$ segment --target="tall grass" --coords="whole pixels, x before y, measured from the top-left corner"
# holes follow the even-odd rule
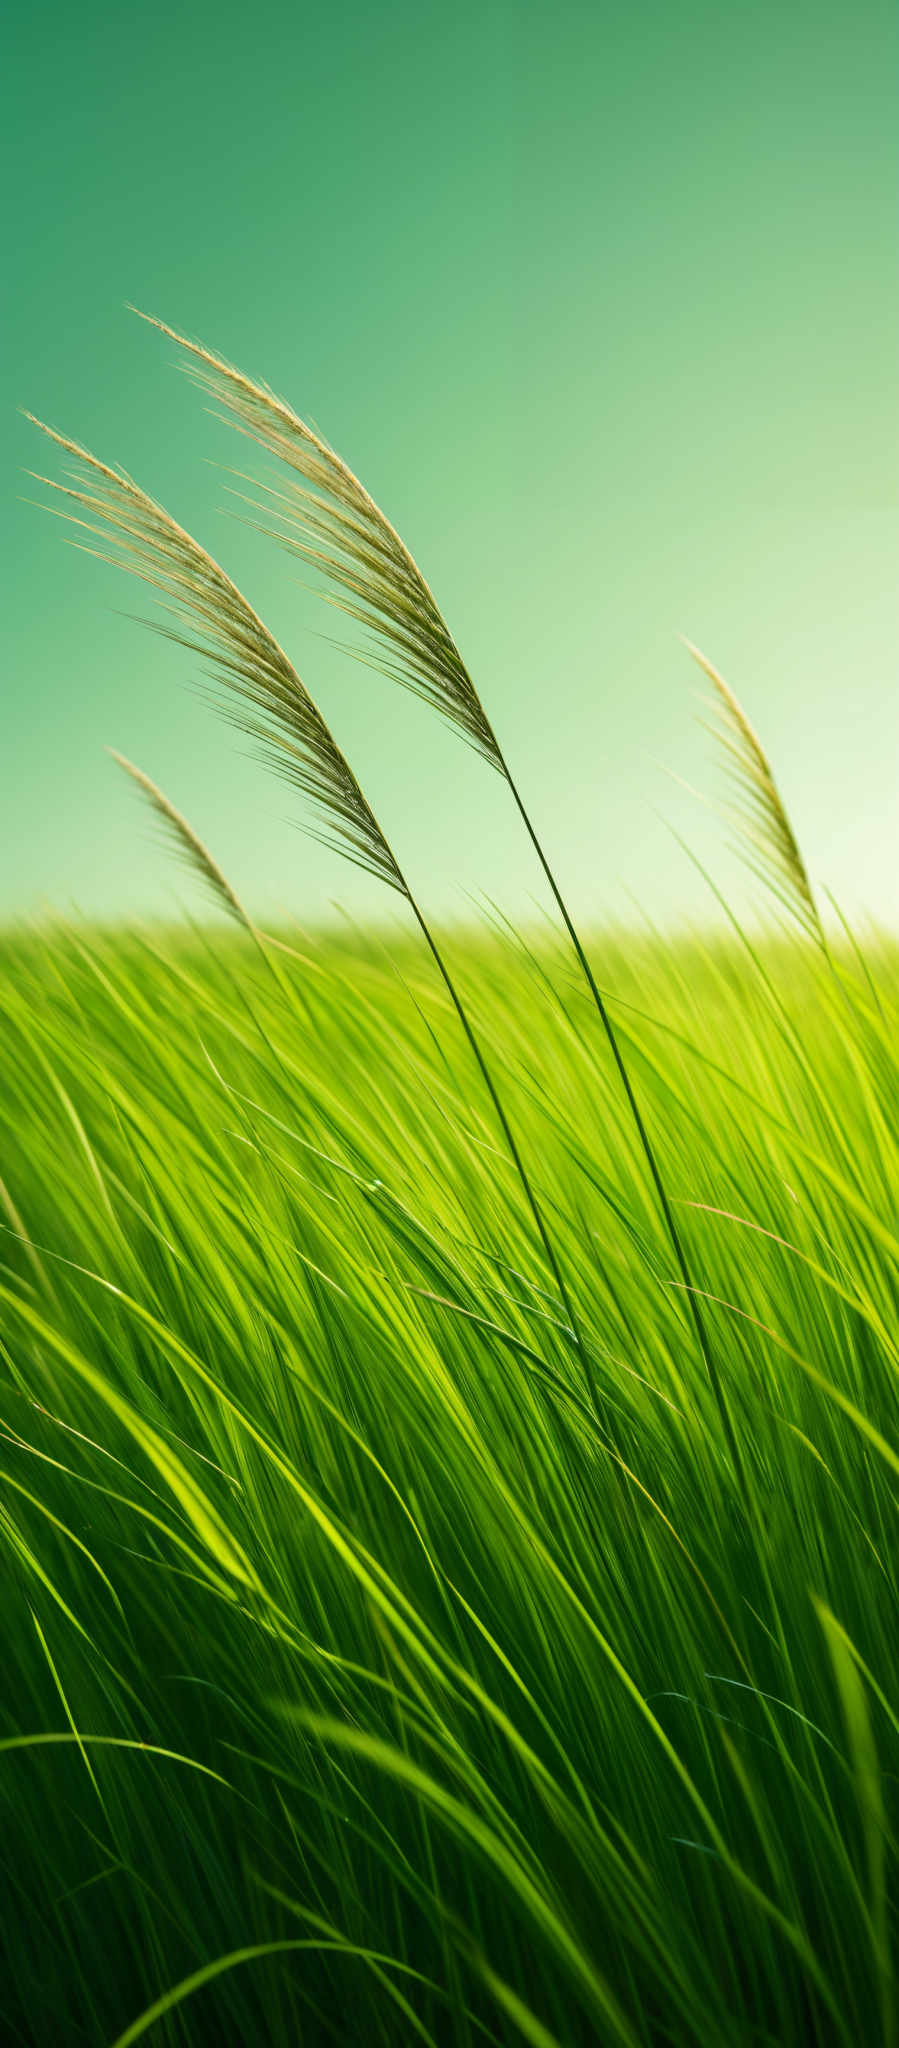
[[[795,936],[661,942],[603,936],[602,996],[566,912],[558,939],[435,935],[306,685],[223,570],[134,485],[67,443],[78,462],[78,510],[159,586],[271,742],[292,746],[291,774],[338,835],[411,906],[425,940],[264,935],[171,800],[126,762],[170,835],[232,915],[232,923],[172,932],[61,924],[8,936],[0,948],[2,1491],[7,1661],[0,1740],[6,1963],[0,2009],[8,2038],[31,2043],[510,2043],[557,2048],[895,2043],[896,1598],[899,949],[829,945],[761,743],[722,684],[728,739]]]

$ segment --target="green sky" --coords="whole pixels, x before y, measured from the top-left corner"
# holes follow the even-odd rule
[[[711,743],[696,722],[699,681],[675,637],[685,631],[722,667],[769,744],[813,873],[856,909],[897,922],[896,351],[896,9],[888,4],[490,4],[303,5],[22,6],[18,3],[4,116],[6,193],[12,197],[3,554],[10,590],[1,795],[0,916],[53,904],[108,915],[166,911],[190,893],[102,748],[108,742],[140,762],[188,814],[253,908],[319,918],[333,898],[364,913],[370,885],[298,833],[299,801],[263,771],[196,693],[189,660],[121,616],[145,604],[135,585],[64,547],[60,526],[21,503],[18,467],[45,460],[19,403],[123,464],[222,557],[281,636],[326,709],[430,907],[463,913],[469,891],[486,891],[517,916],[538,884],[499,784],[422,706],[327,645],[333,615],[297,583],[291,563],[223,516],[227,480],[209,464],[241,460],[240,443],[208,416],[163,342],[123,310],[132,299],[206,341],[283,391],[347,455],[408,539],[435,587],[578,910],[591,916],[703,914],[703,886],[664,828],[661,812],[729,882],[724,827],[665,772],[720,794]]]

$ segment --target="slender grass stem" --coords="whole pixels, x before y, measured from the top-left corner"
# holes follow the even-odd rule
[[[717,1365],[693,1287],[688,1262],[649,1134],[624,1060],[606,1003],[603,999],[584,948],[529,813],[504,756],[500,752],[501,768],[560,914],[602,1024],[660,1206],[685,1291],[696,1338],[718,1409],[741,1492],[748,1501],[748,1490],[743,1463]]]
[[[439,947],[415,897],[410,892],[408,901],[451,1000],[487,1090],[511,1157],[516,1169],[536,1228],[581,1356],[586,1384],[595,1415],[601,1418],[602,1411],[597,1386],[572,1301],[541,1210],[508,1118],[476,1034]]]

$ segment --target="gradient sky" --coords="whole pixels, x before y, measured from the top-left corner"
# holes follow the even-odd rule
[[[47,458],[15,407],[23,404],[133,473],[222,558],[281,636],[333,723],[429,908],[464,913],[468,891],[486,891],[517,917],[539,886],[500,784],[420,704],[326,644],[333,620],[281,554],[222,515],[226,479],[209,464],[241,460],[240,446],[172,367],[173,349],[123,310],[127,299],[160,314],[282,390],[344,452],[407,538],[436,590],[577,909],[587,916],[702,916],[709,899],[657,814],[664,814],[731,887],[724,825],[665,772],[721,795],[712,743],[696,722],[701,683],[676,637],[684,631],[724,670],[769,745],[811,869],[846,905],[897,924],[896,456],[899,275],[896,258],[897,12],[888,4],[490,4],[275,5],[21,6],[7,31],[4,186],[10,206],[3,555],[10,581],[0,794],[0,917],[53,905],[102,915],[166,913],[192,893],[102,747],[113,744],[145,768],[191,818],[252,908],[318,920],[334,898],[363,915],[374,903],[369,883],[296,832],[300,801],[266,773],[194,691],[190,660],[121,616],[148,606],[135,584],[62,545],[62,528],[21,501],[18,469]]]

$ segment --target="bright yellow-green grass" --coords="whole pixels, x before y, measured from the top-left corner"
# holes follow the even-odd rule
[[[899,1753],[896,1574],[899,955],[887,941],[830,955],[814,942],[598,940],[590,949],[702,1304],[697,1326],[596,1008],[562,944],[499,934],[451,941],[447,950],[528,1174],[579,1329],[577,1342],[470,1045],[420,939],[264,940],[221,927],[161,934],[62,926],[6,938],[0,956],[3,1661],[1,1762],[5,2039],[33,2044],[407,2044],[732,2048],[896,2042],[893,1984]]]

